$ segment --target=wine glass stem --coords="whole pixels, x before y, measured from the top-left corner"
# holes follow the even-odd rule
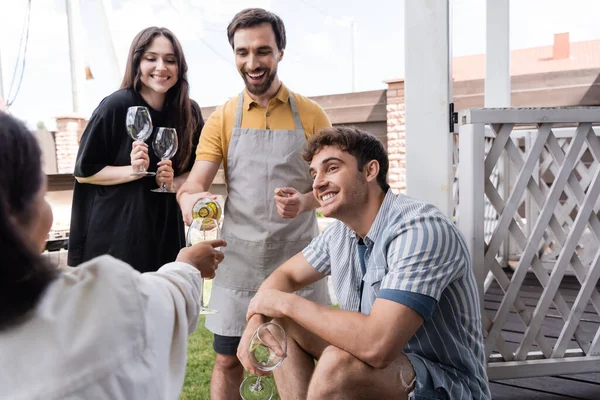
[[[251,390],[255,392],[257,391],[261,391],[263,389],[261,383],[262,376],[258,376],[256,382],[251,386]]]
[[[203,298],[204,296],[204,280],[202,277],[200,280],[202,289],[201,292],[200,301],[200,305],[201,309],[204,309],[205,307]]]

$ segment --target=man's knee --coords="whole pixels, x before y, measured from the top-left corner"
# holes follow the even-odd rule
[[[362,363],[349,353],[337,347],[329,345],[323,352],[319,360],[319,364],[324,366],[322,368],[331,368],[335,369],[335,366],[342,362],[344,366],[345,365],[356,363]]]
[[[242,367],[242,366],[237,356],[218,354],[216,356],[214,368],[225,372],[230,371],[234,371]]]
[[[392,385],[394,389],[403,388],[405,393],[409,393],[414,387],[415,372],[407,356],[403,353],[399,355],[389,367],[384,370],[375,370],[349,353],[334,346],[328,346],[323,352],[322,356],[319,360],[310,384],[308,398],[312,399],[329,398],[344,398],[347,393],[354,393],[371,384],[372,373],[377,373],[378,378]]]
[[[324,398],[333,397],[337,393],[344,393],[352,378],[355,374],[351,372],[358,368],[364,367],[361,362],[349,353],[334,346],[328,346],[323,352],[318,362],[310,384],[309,393],[309,398]]]

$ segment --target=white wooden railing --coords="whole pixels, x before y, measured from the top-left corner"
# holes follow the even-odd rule
[[[600,295],[596,287],[600,274],[600,220],[598,216],[600,207],[600,141],[591,124],[600,123],[600,108],[529,108],[525,109],[475,109],[462,111],[459,115],[459,161],[457,170],[459,199],[456,214],[459,226],[467,240],[481,293],[486,352],[490,379],[592,372],[600,372],[600,323],[584,330],[579,324],[588,303],[600,316]],[[502,331],[511,312],[517,314],[525,329],[516,349],[509,348]],[[532,273],[544,289],[532,311],[525,304],[521,289],[528,273]],[[567,271],[571,271],[581,285],[571,306],[560,293],[559,287]],[[546,337],[542,326],[552,304],[556,308],[562,323],[559,338]],[[484,295],[494,282],[503,290],[503,296],[498,311],[484,311],[483,306]],[[505,268],[510,258],[515,271]],[[560,128],[569,124],[570,129]]]

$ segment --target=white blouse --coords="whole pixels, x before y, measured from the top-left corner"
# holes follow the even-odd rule
[[[201,287],[200,272],[188,264],[176,262],[165,265],[156,272],[141,274],[122,262],[109,256],[102,256],[67,271],[51,284],[30,317],[24,322],[5,331],[0,331],[0,400],[39,399],[83,399],[87,400],[114,399],[134,400],[178,399],[183,385],[186,365],[187,337],[197,328]]]

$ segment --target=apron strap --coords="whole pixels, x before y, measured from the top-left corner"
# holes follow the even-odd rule
[[[295,100],[290,90],[289,99],[292,113],[295,124],[295,130],[303,130],[302,125],[298,111]]]
[[[241,128],[241,126],[243,110],[244,92],[242,91],[239,95],[234,125],[234,129],[239,128],[237,129]]]
[[[292,113],[295,125],[295,130],[302,129],[302,124],[293,94],[290,92],[289,96],[289,100]],[[240,129],[242,120],[243,110],[244,93],[243,91],[239,94],[237,108],[235,117],[234,128]]]

